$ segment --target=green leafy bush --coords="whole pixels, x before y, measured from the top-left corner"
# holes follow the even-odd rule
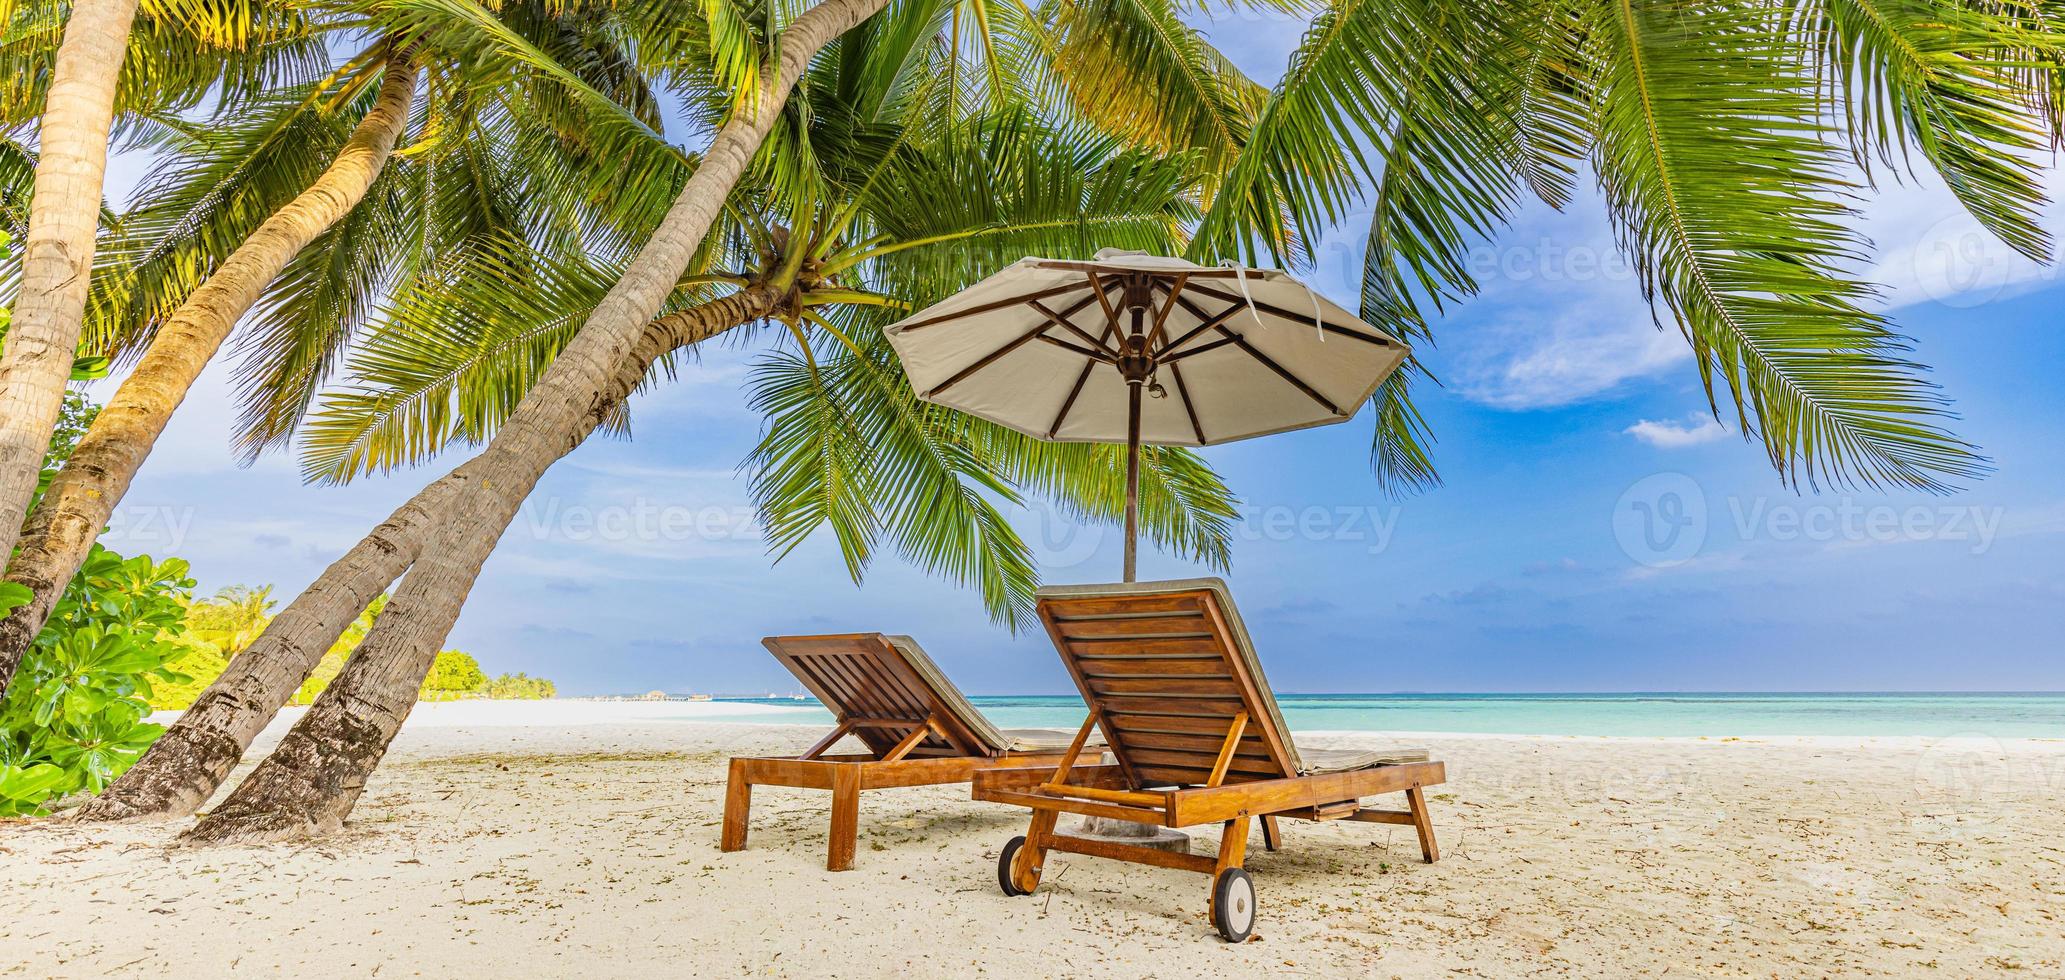
[[[0,706],[0,815],[41,813],[49,800],[78,792],[98,792],[136,760],[163,729],[145,720],[156,685],[187,680],[174,667],[190,650],[182,641],[186,603],[193,586],[185,561],[123,557],[97,545],[54,608],[48,623],[20,664]],[[68,392],[46,454],[32,508],[100,410],[80,392]],[[0,582],[0,616],[32,598],[28,588]],[[80,358],[74,362],[73,381],[105,376],[107,365],[101,358]],[[7,310],[0,309],[0,342],[4,342]]]
[[[181,641],[187,600],[193,587],[186,562],[176,559],[159,563],[146,556],[126,558],[96,545],[80,574],[61,597],[46,628],[24,658],[0,708],[0,814],[38,813],[50,799],[80,792],[97,793],[136,760],[163,729],[145,720],[156,684],[187,680],[174,666],[189,650]],[[15,591],[0,603],[17,604],[27,596]]]

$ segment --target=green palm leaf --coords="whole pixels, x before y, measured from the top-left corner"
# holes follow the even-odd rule
[[[2036,156],[2051,139],[2042,120],[2030,116],[2030,70],[2059,55],[2056,35],[2017,24],[2013,5],[1975,4],[1957,0],[1800,0],[1794,13],[1804,36],[1820,43],[1814,53],[1831,110],[1840,105],[1859,148],[1858,162],[1867,165],[1873,156],[1897,166],[1914,145],[1971,214],[2000,239],[2033,260],[2050,261],[2050,238],[2039,222],[2046,201]]]
[[[1743,430],[1759,432],[1774,466],[1788,481],[1946,489],[1948,480],[1978,476],[1985,467],[1970,446],[1941,429],[1944,405],[1883,319],[1858,307],[1870,291],[1839,272],[1861,260],[1864,243],[1845,226],[1856,217],[1835,195],[1851,188],[1811,81],[1800,70],[1800,52],[1767,12],[1743,5],[1617,1],[1596,6],[1584,22],[1593,63],[1600,65],[1595,91],[1596,162],[1611,214],[1651,296],[1673,312],[1686,331],[1710,394],[1718,374],[1734,400]]]

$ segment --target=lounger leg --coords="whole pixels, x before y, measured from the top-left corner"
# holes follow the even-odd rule
[[[1273,852],[1278,849],[1280,842],[1280,829],[1277,816],[1273,815],[1265,815],[1260,818],[1262,828],[1265,850]]]
[[[1223,824],[1221,841],[1211,885],[1216,886],[1218,875],[1227,869],[1241,867],[1244,858],[1251,822],[1244,818],[1227,821]],[[1212,911],[1212,891],[1208,891],[1208,918]]]
[[[1226,821],[1223,826],[1221,842],[1214,874],[1229,868],[1240,867],[1243,863],[1250,827],[1250,822],[1244,819]]]
[[[1424,861],[1431,864],[1438,860],[1439,852],[1423,790],[1416,785],[1405,790],[1413,823],[1422,848]]]
[[[743,849],[746,845],[748,834],[748,821],[752,788],[747,776],[747,760],[734,758],[730,763],[722,826],[720,847],[723,852],[731,852]]]
[[[1015,863],[1014,874],[1015,882],[1021,891],[1029,894],[1036,889],[1039,883],[1047,850],[1047,841],[1052,834],[1060,813],[1054,810],[1035,809],[1026,837]]]
[[[827,869],[831,871],[843,871],[852,869],[856,847],[858,814],[860,765],[845,764],[835,766],[832,771],[832,787],[833,799]]]

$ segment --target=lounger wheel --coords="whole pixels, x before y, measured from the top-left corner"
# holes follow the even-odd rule
[[[1245,942],[1252,934],[1256,913],[1255,893],[1250,876],[1241,868],[1226,868],[1217,875],[1213,889],[1212,916],[1213,924],[1224,940],[1234,944]]]
[[[997,872],[1000,888],[1006,896],[1016,897],[1030,894],[1029,892],[1018,888],[1014,880],[1013,867],[1016,858],[1026,842],[1026,837],[1021,835],[1013,838],[1005,845],[999,858]]]

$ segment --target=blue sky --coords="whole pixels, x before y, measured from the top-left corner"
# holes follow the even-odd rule
[[[1399,502],[1379,494],[1367,466],[1370,419],[1206,450],[1245,504],[1230,579],[1279,689],[1293,691],[2064,690],[2065,461],[2054,423],[2065,403],[2055,372],[2065,355],[2054,312],[2065,293],[2056,277],[1981,235],[1937,187],[1890,187],[1869,205],[1866,229],[1879,247],[1870,275],[1963,417],[1956,429],[1992,456],[1999,472],[1954,496],[1794,493],[1781,486],[1757,447],[1708,415],[1688,349],[1674,328],[1658,331],[1618,258],[1596,200],[1582,198],[1563,214],[1535,207],[1480,253],[1486,294],[1443,319],[1428,361],[1446,385],[1425,396],[1446,488]],[[988,623],[975,596],[885,560],[854,586],[828,539],[814,540],[774,566],[753,524],[739,464],[760,430],[740,387],[754,351],[723,346],[633,403],[634,441],[593,440],[554,468],[528,503],[475,589],[452,640],[490,669],[554,677],[565,694],[641,691],[790,692],[798,687],[758,646],[762,634],[876,629],[915,634],[970,692],[1059,693],[1069,686],[1043,636],[1012,636]],[[239,469],[228,448],[227,365],[218,365],[180,413],[122,507],[109,543],[118,550],[187,556],[205,592],[230,584],[275,583],[286,598],[419,486],[459,461],[341,488],[303,487],[285,456]],[[1052,582],[1114,579],[1120,563],[1116,530],[1074,527],[1035,506],[1019,516]],[[1300,26],[1266,17],[1219,25],[1217,40],[1256,78],[1274,77]],[[1352,310],[1366,216],[1353,216],[1322,243],[1312,283]],[[1185,563],[1147,553],[1141,578],[1195,575]],[[109,188],[119,198],[150,162],[117,159]]]

